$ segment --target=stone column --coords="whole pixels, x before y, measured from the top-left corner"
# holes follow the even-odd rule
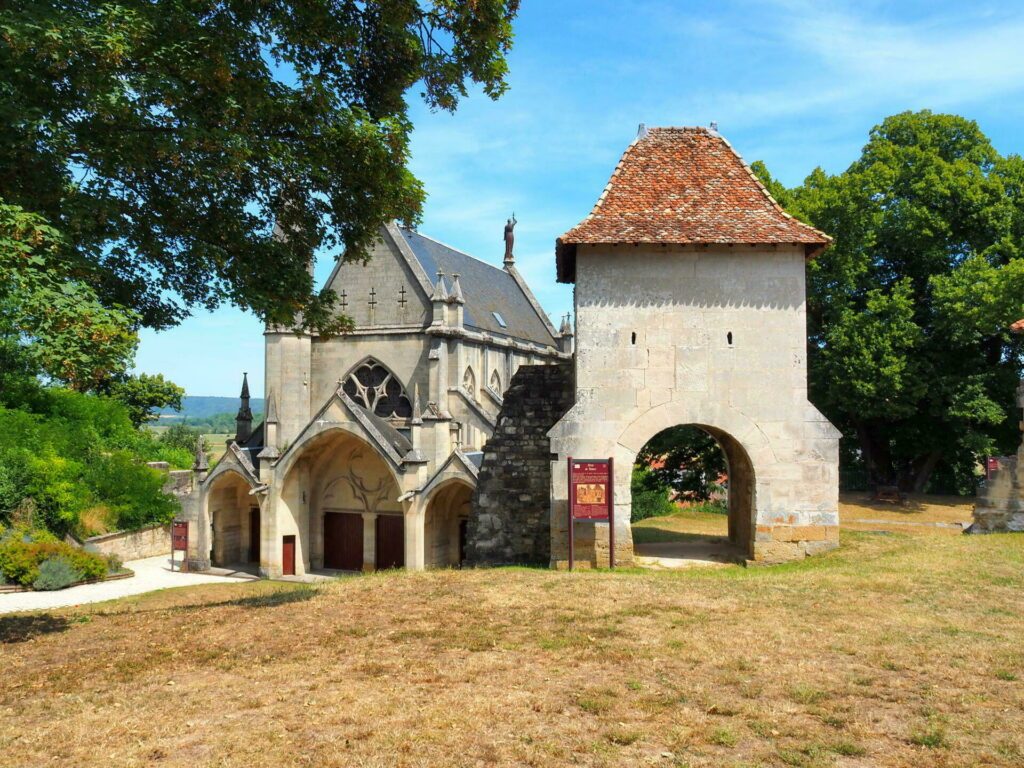
[[[404,520],[405,550],[405,560],[406,570],[415,571],[425,570],[425,511],[418,503],[405,513]]]
[[[364,572],[371,572],[375,570],[376,556],[376,527],[377,513],[362,513],[363,523],[363,564],[362,568]]]

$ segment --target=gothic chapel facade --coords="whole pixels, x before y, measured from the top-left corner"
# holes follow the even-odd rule
[[[194,490],[182,506],[189,525],[189,568],[198,569],[256,563],[262,576],[298,575],[319,569],[345,571],[458,565],[463,560],[467,521],[485,442],[492,432],[510,379],[523,364],[548,364],[570,359],[572,336],[566,323],[556,331],[517,270],[509,247],[501,269],[405,228],[393,224],[383,227],[368,264],[339,262],[326,284],[338,295],[341,309],[355,320],[355,331],[332,339],[276,327],[265,330],[265,419],[254,430],[244,382],[237,433],[223,459],[210,471],[198,455]]]

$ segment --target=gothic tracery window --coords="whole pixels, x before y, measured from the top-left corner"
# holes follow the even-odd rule
[[[489,385],[491,390],[495,393],[500,395],[502,392],[500,375],[496,369],[491,374]]]
[[[389,370],[375,360],[369,359],[352,371],[343,383],[343,391],[356,402],[365,407],[378,416],[388,417],[409,418],[412,413],[411,403],[401,384]]]
[[[471,367],[468,366],[464,374],[463,383],[463,387],[474,400],[476,399],[476,391],[475,376]]]

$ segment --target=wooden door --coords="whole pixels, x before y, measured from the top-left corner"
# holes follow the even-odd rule
[[[260,511],[258,507],[254,507],[250,509],[249,534],[249,562],[254,562],[258,563],[260,560],[260,540],[261,536],[260,525]]]
[[[391,515],[379,514],[376,521],[376,568],[379,570],[397,568],[403,568],[405,563],[404,554],[404,518],[400,515]]]
[[[283,537],[282,568],[283,575],[295,575],[296,539],[295,535],[287,535]]]
[[[363,566],[363,519],[360,513],[345,513],[327,512],[324,516],[324,568],[354,571],[361,571]]]

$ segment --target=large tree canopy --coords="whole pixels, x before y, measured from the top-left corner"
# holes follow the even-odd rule
[[[830,176],[818,168],[798,188],[787,190],[770,178],[762,165],[755,168],[787,208],[835,238],[833,246],[808,266],[808,319],[811,398],[857,447],[873,482],[898,483],[907,489],[923,490],[938,467],[968,491],[977,459],[984,453],[1013,450],[1019,437],[1013,393],[1021,370],[1022,340],[1009,332],[1008,325],[1024,316],[1024,160],[1019,156],[1000,156],[973,120],[923,111],[892,116],[873,129],[860,158],[841,174]]]
[[[453,110],[472,82],[493,98],[505,91],[506,62],[518,0],[378,0],[22,0],[0,9],[0,200],[7,225],[2,235],[18,247],[3,247],[1,268],[45,289],[74,293],[97,317],[103,308],[130,307],[129,321],[160,329],[177,323],[195,306],[210,308],[228,300],[272,323],[300,323],[326,331],[343,328],[330,294],[316,295],[306,263],[314,249],[344,247],[347,258],[362,259],[379,226],[389,219],[415,220],[424,196],[420,185],[406,168],[411,128],[404,95],[418,82],[430,107]],[[26,308],[21,319],[28,333],[47,338],[48,328]],[[115,336],[122,329],[109,323],[103,332]],[[287,237],[273,237],[274,222]]]

